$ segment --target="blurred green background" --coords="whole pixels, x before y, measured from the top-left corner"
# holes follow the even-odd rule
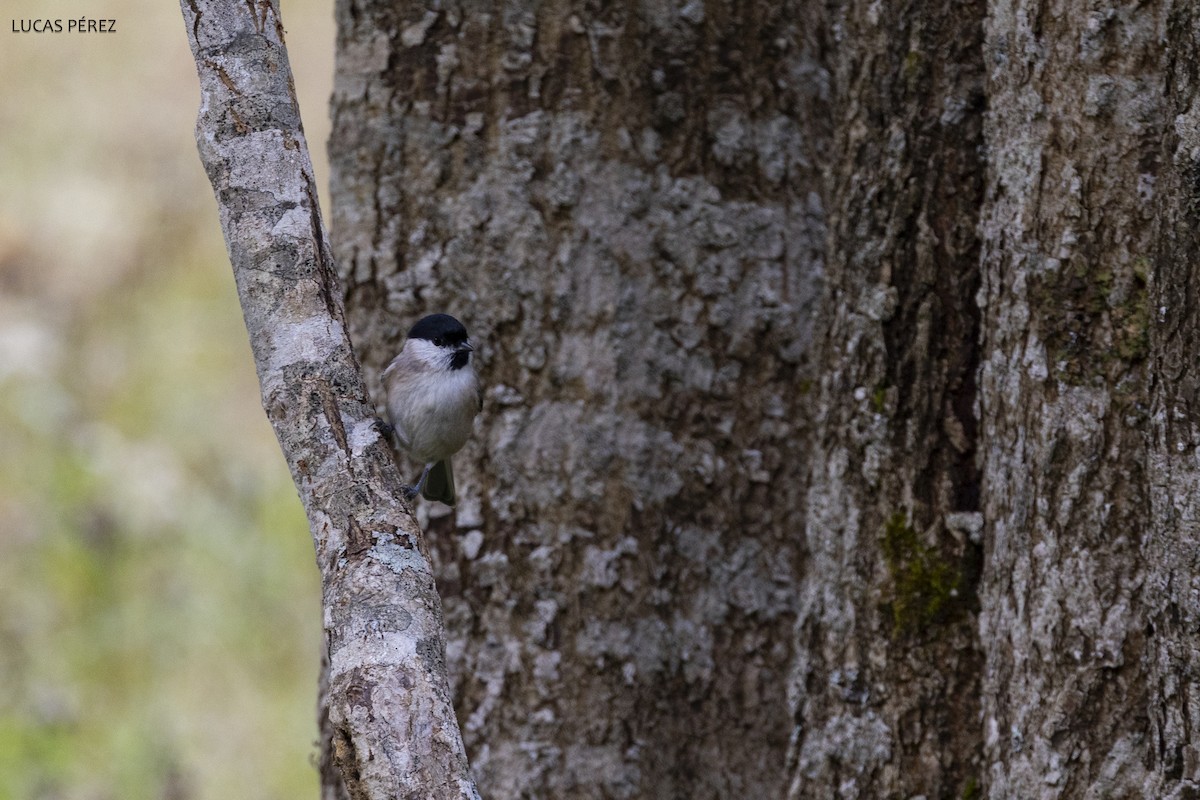
[[[0,798],[75,800],[317,798],[315,696],[320,642],[319,582],[302,510],[264,414],[213,201],[191,138],[199,92],[178,4],[127,0],[6,0],[0,31],[0,530]],[[283,16],[309,140],[322,182],[333,51],[332,3],[313,0],[283,0]],[[116,34],[13,33],[13,20],[115,17]]]

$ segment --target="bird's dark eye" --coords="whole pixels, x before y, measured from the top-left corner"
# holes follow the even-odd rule
[[[444,339],[441,337],[436,337],[432,340],[434,344],[439,347],[444,345]]]

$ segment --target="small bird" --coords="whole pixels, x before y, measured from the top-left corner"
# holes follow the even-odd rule
[[[389,364],[382,375],[387,411],[397,443],[412,459],[425,464],[424,471],[415,486],[405,489],[409,500],[419,493],[429,500],[437,500],[453,507],[456,499],[451,456],[462,448],[472,431],[474,418],[482,408],[481,388],[472,364],[473,347],[461,322],[448,314],[434,314],[423,318],[412,327],[400,352]]]

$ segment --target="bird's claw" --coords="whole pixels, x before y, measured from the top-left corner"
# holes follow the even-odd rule
[[[389,439],[393,434],[395,430],[394,426],[380,419],[375,419],[374,426],[376,429],[385,439]]]
[[[416,486],[403,485],[401,489],[403,495],[406,500],[411,501],[417,496],[418,490]]]

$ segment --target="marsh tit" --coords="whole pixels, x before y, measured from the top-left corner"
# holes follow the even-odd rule
[[[426,464],[416,485],[406,491],[409,500],[419,493],[428,499],[454,506],[456,497],[450,457],[462,448],[473,428],[473,420],[482,407],[481,389],[472,364],[473,347],[461,322],[446,314],[436,314],[422,318],[412,327],[400,352],[387,367],[382,376],[388,414],[397,444],[414,460]]]

